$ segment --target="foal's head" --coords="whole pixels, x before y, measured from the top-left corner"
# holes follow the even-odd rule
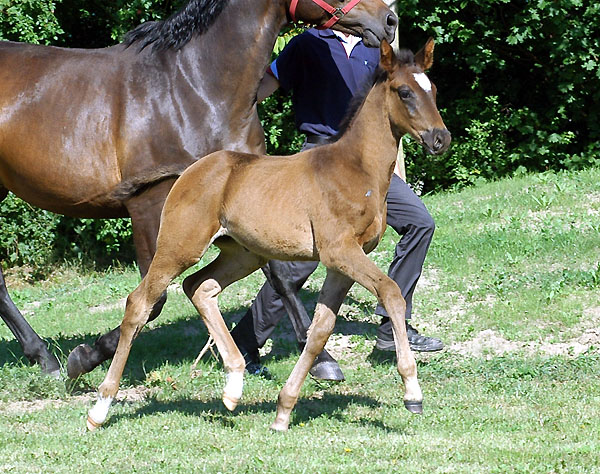
[[[448,149],[451,139],[450,133],[443,122],[436,105],[436,88],[424,73],[432,66],[433,58],[434,41],[430,38],[422,49],[415,55],[407,50],[402,50],[396,55],[389,44],[383,40],[380,49],[381,53],[380,66],[387,74],[386,82],[390,90],[390,117],[393,125],[400,134],[408,133],[428,151],[433,154],[440,154]]]

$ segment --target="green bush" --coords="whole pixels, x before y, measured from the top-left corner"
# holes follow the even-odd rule
[[[410,176],[425,183],[425,189],[438,189],[453,185],[469,184],[480,177],[491,179],[507,175],[518,169],[536,170],[576,168],[600,164],[600,111],[597,106],[600,99],[600,4],[578,0],[539,0],[535,1],[481,0],[408,0],[398,3],[400,22],[399,44],[415,49],[421,46],[429,35],[436,39],[435,63],[430,75],[439,89],[438,104],[442,110],[445,121],[454,136],[450,153],[434,159],[410,147]]]
[[[58,1],[40,0],[0,0],[0,39],[18,41],[23,41],[38,44],[55,44],[63,32],[54,14],[55,7]]]
[[[132,241],[132,231],[129,219],[76,219],[51,213],[32,206],[11,194],[0,203],[0,258],[4,266],[24,265],[38,270],[52,263],[64,260],[75,260],[101,267],[109,265],[117,260],[123,262],[133,262],[135,257]]]

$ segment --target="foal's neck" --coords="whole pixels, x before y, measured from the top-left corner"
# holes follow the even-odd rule
[[[382,182],[390,180],[397,156],[399,142],[401,135],[392,128],[389,113],[389,100],[387,83],[383,81],[375,85],[369,92],[360,108],[350,123],[346,131],[339,141],[351,151],[349,159],[355,160],[357,165]]]

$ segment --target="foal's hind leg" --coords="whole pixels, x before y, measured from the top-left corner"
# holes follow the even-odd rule
[[[155,304],[160,300],[161,296],[171,281],[195,262],[193,261],[182,264],[177,258],[170,261],[155,260],[148,273],[137,288],[128,296],[124,319],[120,326],[120,336],[116,352],[103,382],[98,389],[98,400],[93,408],[89,411],[87,424],[88,428],[92,430],[102,425],[106,419],[111,402],[117,394],[121,377],[130,352],[133,340],[139,333],[147,322]]]
[[[156,249],[156,243],[160,222],[161,213],[166,196],[173,184],[173,180],[167,180],[156,185],[144,192],[128,200],[126,206],[131,218],[133,230],[133,237],[139,269],[142,277],[146,275]],[[94,342],[93,346],[86,344],[79,344],[69,355],[67,361],[67,373],[69,378],[75,378],[92,370],[103,362],[113,357],[120,337],[120,328],[118,327],[101,336]],[[148,320],[151,321],[158,316],[166,300],[166,291],[154,306]]]
[[[104,423],[111,403],[118,391],[120,381],[131,347],[133,340],[146,324],[155,306],[171,281],[192,265],[198,262],[199,258],[204,254],[217,230],[206,224],[202,232],[191,226],[186,226],[186,221],[174,212],[162,220],[166,231],[159,236],[157,252],[147,274],[139,285],[128,297],[124,319],[120,326],[120,336],[116,352],[106,376],[98,391],[99,395],[98,401],[88,414],[88,429],[94,429]]]
[[[308,332],[307,342],[293,370],[281,391],[278,398],[276,419],[270,428],[277,431],[285,431],[288,427],[291,412],[297,401],[301,387],[316,357],[320,354],[333,330],[337,313],[348,291],[353,283],[351,279],[337,272],[328,269],[326,278],[320,293],[313,320]]]
[[[207,266],[185,279],[183,284],[184,290],[202,317],[222,357],[227,375],[227,381],[223,395],[223,403],[231,412],[235,409],[242,395],[245,361],[230,333],[218,308],[218,295],[230,284],[243,278],[258,269],[266,263],[266,259],[250,252],[229,238],[226,243],[218,242],[221,252],[217,258]]]

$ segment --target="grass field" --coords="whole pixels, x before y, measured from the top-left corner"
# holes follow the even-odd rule
[[[422,416],[411,415],[403,408],[401,387],[393,356],[375,350],[374,297],[355,285],[342,308],[329,348],[339,360],[347,380],[339,385],[306,381],[288,433],[270,433],[277,395],[298,355],[287,320],[264,350],[264,360],[273,375],[268,379],[247,376],[243,401],[234,414],[227,413],[220,400],[224,379],[221,364],[208,355],[192,373],[189,366],[207,339],[206,330],[175,282],[162,315],[140,335],[133,347],[118,400],[104,429],[87,434],[84,419],[108,366],[101,367],[72,384],[47,378],[27,364],[7,327],[0,325],[0,472],[233,472],[346,473],[379,472],[434,473],[600,473],[600,169],[592,169],[576,173],[544,173],[479,185],[462,191],[424,197],[438,225],[420,285],[415,295],[414,322],[421,332],[444,339],[445,351],[417,357],[426,410]],[[62,266],[45,282],[24,283],[18,269],[7,274],[12,296],[32,324],[64,362],[70,350],[121,323],[125,297],[139,281],[135,268],[116,268],[103,272],[84,271],[74,266]],[[241,317],[264,280],[258,273],[226,290],[220,305],[230,326]],[[390,230],[372,257],[385,270],[397,237]],[[307,306],[312,309],[325,272],[320,268],[301,294]]]

